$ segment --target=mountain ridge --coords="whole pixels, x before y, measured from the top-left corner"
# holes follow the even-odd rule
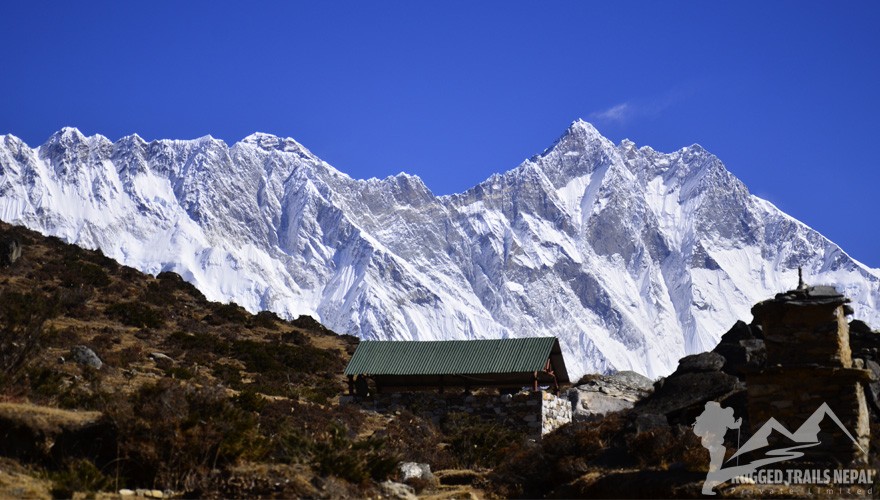
[[[871,323],[879,323],[880,273],[854,260],[829,240],[754,195],[716,157],[697,144],[666,154],[624,140],[616,146],[585,121],[575,120],[552,146],[507,172],[496,174],[462,193],[435,196],[419,177],[406,174],[366,180],[354,179],[323,161],[294,140],[257,132],[230,146],[209,136],[189,141],[162,140],[145,142],[134,135],[112,142],[102,136],[85,137],[75,129],[59,130],[59,141],[32,149],[14,136],[0,136],[0,217],[93,248],[146,272],[176,271],[214,300],[234,300],[252,311],[268,308],[286,317],[311,314],[335,330],[375,339],[480,338],[537,335],[559,335],[574,373],[631,369],[656,377],[672,370],[682,355],[709,349],[737,318],[747,316],[751,304],[794,285],[793,271],[802,264],[809,276],[841,285],[854,300],[857,315]]]

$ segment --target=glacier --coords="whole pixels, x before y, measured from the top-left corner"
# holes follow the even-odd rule
[[[859,263],[822,235],[754,195],[713,155],[696,144],[668,154],[625,140],[616,146],[587,122],[576,120],[550,148],[509,171],[494,175],[463,193],[436,197],[418,177],[403,173],[383,179],[357,180],[335,169],[294,140],[256,132],[231,146],[209,136],[193,140],[145,141],[135,134],[113,142],[100,135],[87,137],[74,128],[64,128],[35,149],[12,135],[0,135],[0,219],[97,250],[121,262],[151,274],[174,270],[213,300],[235,302],[252,311],[271,310],[286,318],[309,314],[335,331],[370,339],[465,339],[555,335],[560,339],[570,375],[631,369],[653,378],[671,373],[682,356],[711,349],[737,319],[750,319],[750,305],[796,285],[799,265],[810,284],[832,284],[852,299],[856,318],[880,326],[880,271]]]

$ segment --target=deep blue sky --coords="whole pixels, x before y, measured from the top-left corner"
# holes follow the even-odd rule
[[[585,118],[615,142],[625,138],[667,152],[698,142],[716,155],[753,191],[831,238],[860,261],[880,268],[880,160],[877,146],[880,133],[880,2],[583,2],[407,2],[3,2],[0,16],[0,134],[12,133],[34,147],[66,124],[114,139],[135,132],[146,139],[199,137],[208,133],[232,143],[256,130],[293,137],[340,170],[358,178],[381,177],[403,171],[419,175],[437,195],[462,191],[496,172],[505,171],[549,146],[575,118]]]

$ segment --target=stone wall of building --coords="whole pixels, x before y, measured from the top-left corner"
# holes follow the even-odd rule
[[[539,391],[502,395],[443,394],[431,392],[382,393],[359,403],[365,407],[383,413],[406,410],[437,423],[450,413],[460,412],[486,419],[492,419],[512,428],[521,430],[528,438],[539,440],[544,435],[571,421],[572,417],[572,407],[570,401],[546,391]]]
[[[550,392],[542,391],[541,420],[541,435],[547,434],[567,423],[572,422],[572,403],[567,399],[559,397]]]

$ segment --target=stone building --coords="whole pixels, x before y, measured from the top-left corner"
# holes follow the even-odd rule
[[[772,417],[794,433],[803,426],[818,426],[818,445],[804,448],[805,460],[818,463],[863,464],[867,462],[870,436],[869,418],[863,385],[871,380],[871,372],[864,369],[864,361],[852,359],[846,315],[853,314],[847,299],[831,286],[808,287],[801,281],[798,288],[757,304],[752,309],[755,319],[762,327],[767,356],[766,368],[747,374],[749,418],[753,433]]]
[[[570,382],[558,340],[554,337],[457,341],[361,341],[344,372],[349,381],[349,397],[363,401],[381,412],[403,407],[436,421],[453,412],[464,412],[481,417],[500,421],[514,428],[522,428],[525,434],[536,439],[571,420],[572,409],[569,399],[558,397],[560,386]]]

